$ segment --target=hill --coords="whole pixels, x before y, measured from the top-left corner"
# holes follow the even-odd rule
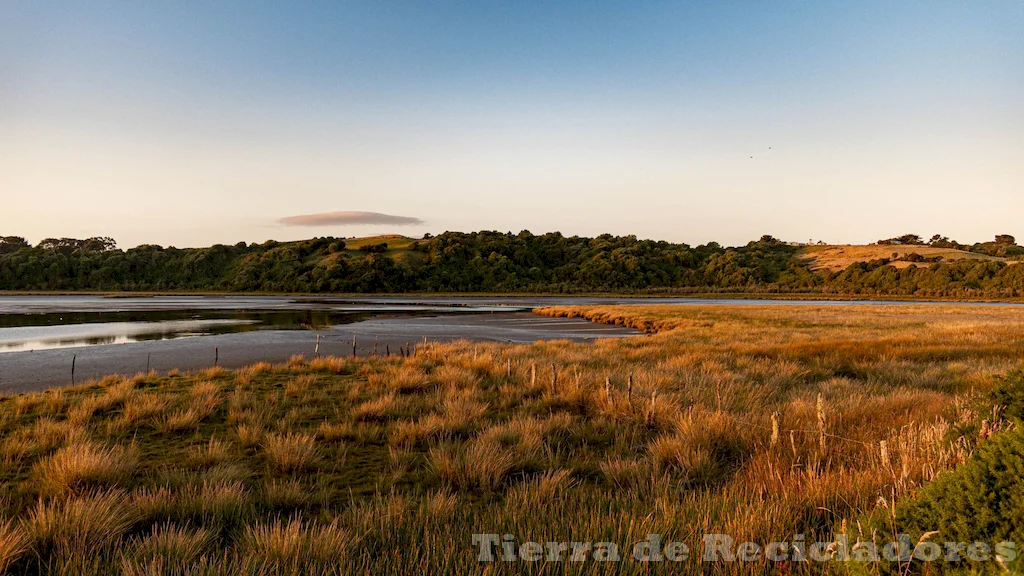
[[[422,261],[422,252],[417,251],[421,240],[414,239],[397,234],[387,234],[369,237],[345,239],[345,254],[350,257],[358,257],[369,252],[370,247],[386,245],[385,249],[379,253],[387,256],[399,262],[405,262],[416,265]]]
[[[812,271],[838,272],[847,268],[854,263],[888,259],[895,268],[904,268],[919,264],[907,259],[916,253],[926,259],[941,258],[942,263],[968,259],[1007,262],[1005,258],[970,252],[957,249],[915,245],[820,245],[803,247],[799,257],[809,260]]]
[[[411,251],[419,241],[415,239],[396,234],[386,234],[382,235],[358,238],[351,238],[345,239],[346,249],[350,251],[355,251],[367,246],[383,244],[387,244],[389,254]]]

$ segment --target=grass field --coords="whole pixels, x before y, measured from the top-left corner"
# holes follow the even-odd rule
[[[365,254],[359,249],[366,246],[384,243],[389,247],[384,254],[398,261],[403,261],[413,264],[418,263],[423,257],[423,253],[414,250],[414,244],[422,241],[397,234],[386,234],[377,236],[347,239],[345,240],[346,246],[345,254],[351,257],[357,257]]]
[[[762,542],[805,535],[808,541],[844,533],[871,537],[859,522],[913,496],[921,485],[973,458],[983,418],[987,431],[1006,427],[986,402],[998,376],[1019,369],[1024,348],[1024,316],[1015,309],[933,305],[860,307],[813,306],[549,308],[541,313],[636,326],[651,335],[585,344],[550,342],[529,345],[421,343],[408,357],[294,359],[286,365],[108,379],[80,387],[3,398],[0,402],[0,570],[20,574],[374,574],[660,573],[671,569],[717,573],[818,573],[822,566],[754,562],[681,567],[633,562],[478,562],[473,533],[512,534],[517,542],[609,541],[628,559],[632,544],[658,533],[697,549],[703,532]]]
[[[927,258],[940,257],[946,262],[968,259],[1008,262],[1008,259],[954,249],[912,245],[823,245],[819,246],[808,246],[801,249],[801,257],[811,261],[811,270],[834,272],[843,270],[855,263],[883,259],[902,258],[915,253]],[[892,265],[898,268],[904,268],[915,264],[908,261],[892,261]]]

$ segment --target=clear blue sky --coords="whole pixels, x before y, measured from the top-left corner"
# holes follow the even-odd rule
[[[148,243],[183,246],[310,237],[490,229],[592,235],[608,232],[692,243],[741,243],[767,233],[786,239],[860,243],[909,232],[978,242],[1000,232],[1024,236],[1020,215],[1024,210],[1024,4],[1018,0],[861,2],[182,2],[0,2],[0,234],[29,237],[111,235],[124,246]],[[362,220],[315,227],[285,226],[284,217],[340,211],[369,211],[423,220],[406,226]]]

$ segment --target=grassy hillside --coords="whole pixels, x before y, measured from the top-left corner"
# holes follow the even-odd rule
[[[346,247],[344,254],[350,258],[363,257],[367,254],[359,249],[376,245],[387,244],[387,249],[382,254],[393,259],[397,262],[402,262],[412,266],[421,265],[423,258],[423,253],[417,249],[422,241],[396,234],[387,234],[375,236],[349,239],[345,240]]]
[[[657,532],[699,550],[701,533],[710,532],[763,542],[805,534],[808,541],[833,536],[894,497],[901,502],[938,474],[971,458],[993,376],[1018,369],[1024,356],[1024,320],[1015,309],[940,307],[778,307],[555,307],[541,312],[554,316],[572,315],[641,327],[653,335],[587,344],[421,344],[409,357],[295,359],[286,365],[106,379],[94,385],[0,398],[0,570],[20,574],[460,574],[579,573],[650,573],[653,567],[631,561],[631,545]],[[623,563],[478,563],[473,533],[513,534],[518,541],[610,540],[622,547]],[[717,565],[719,573],[819,573],[821,566],[759,562]]]
[[[385,234],[381,235],[358,238],[345,239],[346,246],[349,251],[355,251],[364,246],[383,243],[388,244],[388,253],[393,254],[411,250],[412,245],[421,241],[397,234]]]
[[[1005,258],[992,256],[950,248],[938,248],[927,246],[903,245],[823,245],[802,247],[800,251],[800,257],[809,261],[812,270],[816,271],[839,272],[855,263],[886,259],[892,260],[891,265],[897,268],[905,268],[916,264],[910,261],[901,260],[912,254],[918,254],[926,258],[941,257],[943,262],[953,262],[961,260],[983,260],[1007,263]]]

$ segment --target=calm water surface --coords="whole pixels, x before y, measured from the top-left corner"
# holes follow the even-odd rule
[[[470,297],[448,296],[420,297],[385,296],[348,297],[203,296],[117,297],[86,296],[0,296],[0,353],[163,340],[270,330],[322,330],[375,317],[412,317],[441,314],[522,312],[536,307],[556,305],[630,304],[721,305],[752,306],[773,304],[846,306],[932,304],[916,302],[777,300],[677,298],[532,297]],[[965,306],[1022,306],[1003,303],[964,303]]]

